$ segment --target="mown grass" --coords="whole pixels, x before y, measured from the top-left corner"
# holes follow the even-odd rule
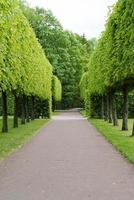
[[[36,134],[38,129],[45,124],[48,123],[49,120],[45,119],[39,119],[32,121],[31,122],[21,126],[19,122],[19,128],[12,128],[13,126],[13,119],[11,118],[8,119],[9,129],[9,133],[1,133],[0,131],[0,159],[2,159],[10,154],[14,151],[19,148],[26,142],[34,135]],[[2,120],[0,118],[0,129],[2,125]]]
[[[110,125],[109,123],[99,119],[90,119],[91,124],[95,126],[98,131],[116,148],[120,153],[132,163],[134,164],[134,137],[131,137],[133,124],[133,119],[129,119],[128,125],[129,129],[128,131],[121,131],[121,124],[122,120],[119,120],[119,125],[118,127],[114,127],[111,123]]]

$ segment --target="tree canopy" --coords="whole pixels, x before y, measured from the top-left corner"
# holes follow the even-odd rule
[[[110,88],[121,88],[123,85],[128,83],[133,84],[134,76],[134,61],[133,57],[134,45],[134,35],[133,33],[134,29],[133,25],[134,17],[134,4],[132,0],[127,0],[125,1],[119,0],[115,6],[111,10],[110,14],[105,27],[105,31],[101,35],[100,39],[98,40],[96,48],[91,57],[89,64],[89,89],[90,93],[104,93]]]
[[[46,55],[53,67],[53,73],[58,77],[61,82],[62,86],[62,107],[65,108],[79,106],[80,99],[79,86],[79,82],[83,71],[86,66],[93,48],[94,48],[94,41],[88,41],[84,36],[80,36],[69,31],[65,31],[59,22],[50,10],[46,10],[41,8],[30,8],[23,4],[22,6],[24,14],[26,16],[35,32],[38,39],[44,50]]]
[[[124,102],[123,109],[123,122],[122,131],[127,129],[128,105],[128,94],[129,90],[133,90],[134,86],[134,61],[133,57],[134,49],[134,28],[133,24],[134,20],[134,0],[127,0],[123,1],[119,0],[110,10],[108,19],[105,26],[105,30],[102,33],[98,41],[95,49],[90,58],[87,72],[83,74],[80,84],[81,90],[81,94],[82,98],[84,97],[86,104],[90,102],[89,99],[93,100],[93,94],[94,96],[94,102],[96,99],[96,95],[102,97],[102,109],[103,111],[104,103],[104,96],[107,96],[107,99],[105,101],[107,104],[105,110],[106,120],[109,116],[109,122],[113,121],[112,120],[112,107],[113,109],[113,119],[115,116],[115,92],[123,92],[123,97],[122,101]],[[88,81],[88,87],[86,84]],[[86,90],[86,95],[84,94]]]
[[[23,105],[21,111],[23,117],[23,123],[25,123],[25,117],[29,122],[28,97],[35,97],[41,100],[46,100],[47,102],[46,107],[49,114],[46,116],[50,117],[51,112],[52,84],[52,66],[45,55],[44,51],[41,46],[37,39],[35,34],[27,19],[20,8],[19,1],[15,0],[3,1],[0,1],[0,63],[0,84],[2,96],[3,116],[3,132],[8,132],[7,123],[7,94],[13,94],[15,99],[14,106],[15,111],[14,118],[17,122],[18,112],[18,99],[21,98],[21,104]]]
[[[61,101],[62,97],[62,87],[60,81],[57,77],[53,75],[53,82],[52,86],[53,90],[52,88],[52,93],[54,100],[54,101],[59,102]]]
[[[17,93],[37,96],[41,98],[46,99],[51,97],[51,87],[52,67],[45,55],[44,52],[27,20],[20,9],[17,0],[11,1],[1,1],[0,4],[1,9],[0,28],[1,41],[0,42],[0,67],[1,65],[0,74],[0,86],[3,91],[16,91]]]

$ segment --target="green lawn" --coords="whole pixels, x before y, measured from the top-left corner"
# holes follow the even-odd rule
[[[8,134],[4,134],[0,132],[0,159],[4,158],[5,157],[14,151],[19,148],[34,135],[36,134],[38,129],[45,124],[48,123],[49,120],[45,119],[38,119],[30,122],[25,125],[19,125],[19,128],[14,129],[13,127],[12,129],[13,119],[11,117],[8,119],[9,125],[9,132]],[[2,121],[0,118],[0,129],[1,127]]]
[[[109,122],[104,122],[103,120],[97,119],[90,119],[91,124],[93,124],[102,135],[120,152],[121,152],[122,155],[127,158],[130,162],[134,164],[134,137],[131,137],[132,128],[133,124],[133,120],[131,119],[129,119],[129,130],[127,131],[121,131],[121,121],[123,120],[119,120],[119,126],[117,127],[112,126],[114,125],[107,123]]]

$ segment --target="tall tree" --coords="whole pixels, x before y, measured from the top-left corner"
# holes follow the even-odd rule
[[[46,55],[53,67],[53,73],[58,77],[62,84],[62,107],[65,108],[79,106],[80,99],[79,90],[79,83],[83,68],[86,67],[89,58],[89,54],[90,54],[93,48],[93,42],[88,41],[84,36],[80,36],[71,32],[64,30],[60,23],[55,17],[50,10],[46,10],[41,8],[30,8],[27,6],[23,6],[23,11],[30,23],[35,32],[38,39],[44,50]]]

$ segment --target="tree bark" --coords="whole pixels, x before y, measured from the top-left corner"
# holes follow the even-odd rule
[[[108,122],[111,123],[112,123],[112,94],[111,92],[108,96],[109,105],[108,114]]]
[[[108,121],[109,111],[109,96],[107,94],[106,99],[106,111],[105,115],[107,115],[105,117],[105,121]]]
[[[31,98],[32,109],[31,112],[31,120],[34,120],[35,118],[35,100],[33,95]]]
[[[25,110],[25,95],[23,95],[21,99],[21,105],[22,109],[21,112],[22,110],[21,115],[21,124],[25,124],[26,123],[25,118],[26,117]]]
[[[28,101],[29,101],[28,97],[25,97],[25,104],[26,118],[26,122],[30,123],[28,122],[30,122],[29,115],[29,110]]]
[[[134,136],[134,122],[133,120],[133,125],[132,132],[132,136]]]
[[[16,94],[14,94],[14,116],[13,127],[16,128],[18,127],[18,98]]]
[[[101,118],[104,119],[104,96],[102,96],[101,99]]]
[[[45,118],[45,108],[46,104],[45,106],[45,101],[41,100],[40,101],[40,115],[42,119]]]
[[[112,99],[112,112],[113,124],[114,126],[118,126],[118,120],[117,116],[116,103],[115,94],[113,94]]]
[[[107,111],[107,96],[104,96],[104,120],[107,121],[108,120]]]
[[[7,107],[7,96],[6,92],[3,92],[2,90],[2,112],[3,110],[2,115],[3,115],[2,118],[3,116],[2,123],[2,131],[3,133],[7,133],[8,131],[8,122]]]
[[[122,130],[128,130],[128,86],[126,86],[128,85],[124,86],[123,91],[123,117],[122,126]]]
[[[52,98],[52,110],[54,113],[55,109],[55,101],[53,97]]]

